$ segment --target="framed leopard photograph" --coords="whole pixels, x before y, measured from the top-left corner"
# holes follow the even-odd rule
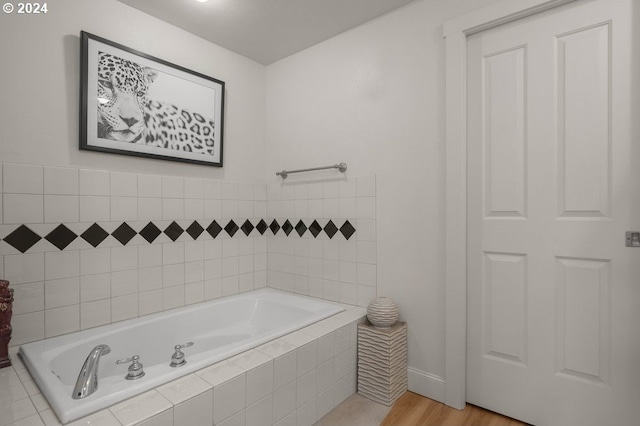
[[[198,73],[94,35],[81,31],[81,74],[80,149],[201,164],[222,167],[225,83],[215,78]]]

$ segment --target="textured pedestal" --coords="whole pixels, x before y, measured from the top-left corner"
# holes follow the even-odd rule
[[[387,329],[376,329],[369,322],[358,324],[358,394],[385,405],[390,406],[407,390],[407,324],[403,322]]]

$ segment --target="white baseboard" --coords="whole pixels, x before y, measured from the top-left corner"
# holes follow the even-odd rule
[[[443,378],[430,373],[426,372],[410,367],[408,369],[408,390],[439,402],[444,402],[445,390],[445,382]]]

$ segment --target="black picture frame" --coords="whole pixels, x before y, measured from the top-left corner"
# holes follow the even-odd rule
[[[223,163],[224,110],[225,82],[217,79],[182,67],[92,34],[81,31],[80,149],[222,167]]]

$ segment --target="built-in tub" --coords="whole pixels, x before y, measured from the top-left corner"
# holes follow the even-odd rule
[[[57,337],[21,346],[19,353],[26,366],[60,420],[66,423],[158,386],[326,318],[344,310],[340,305],[270,289],[262,289],[216,300]],[[101,357],[98,375],[99,386],[95,393],[81,400],[72,399],[71,395],[80,369],[91,349],[100,344],[110,345],[111,352]],[[116,365],[115,360],[138,355],[147,375],[137,380],[125,380],[128,364]],[[193,346],[183,349],[188,363],[175,369],[169,366],[175,345],[193,341]]]

